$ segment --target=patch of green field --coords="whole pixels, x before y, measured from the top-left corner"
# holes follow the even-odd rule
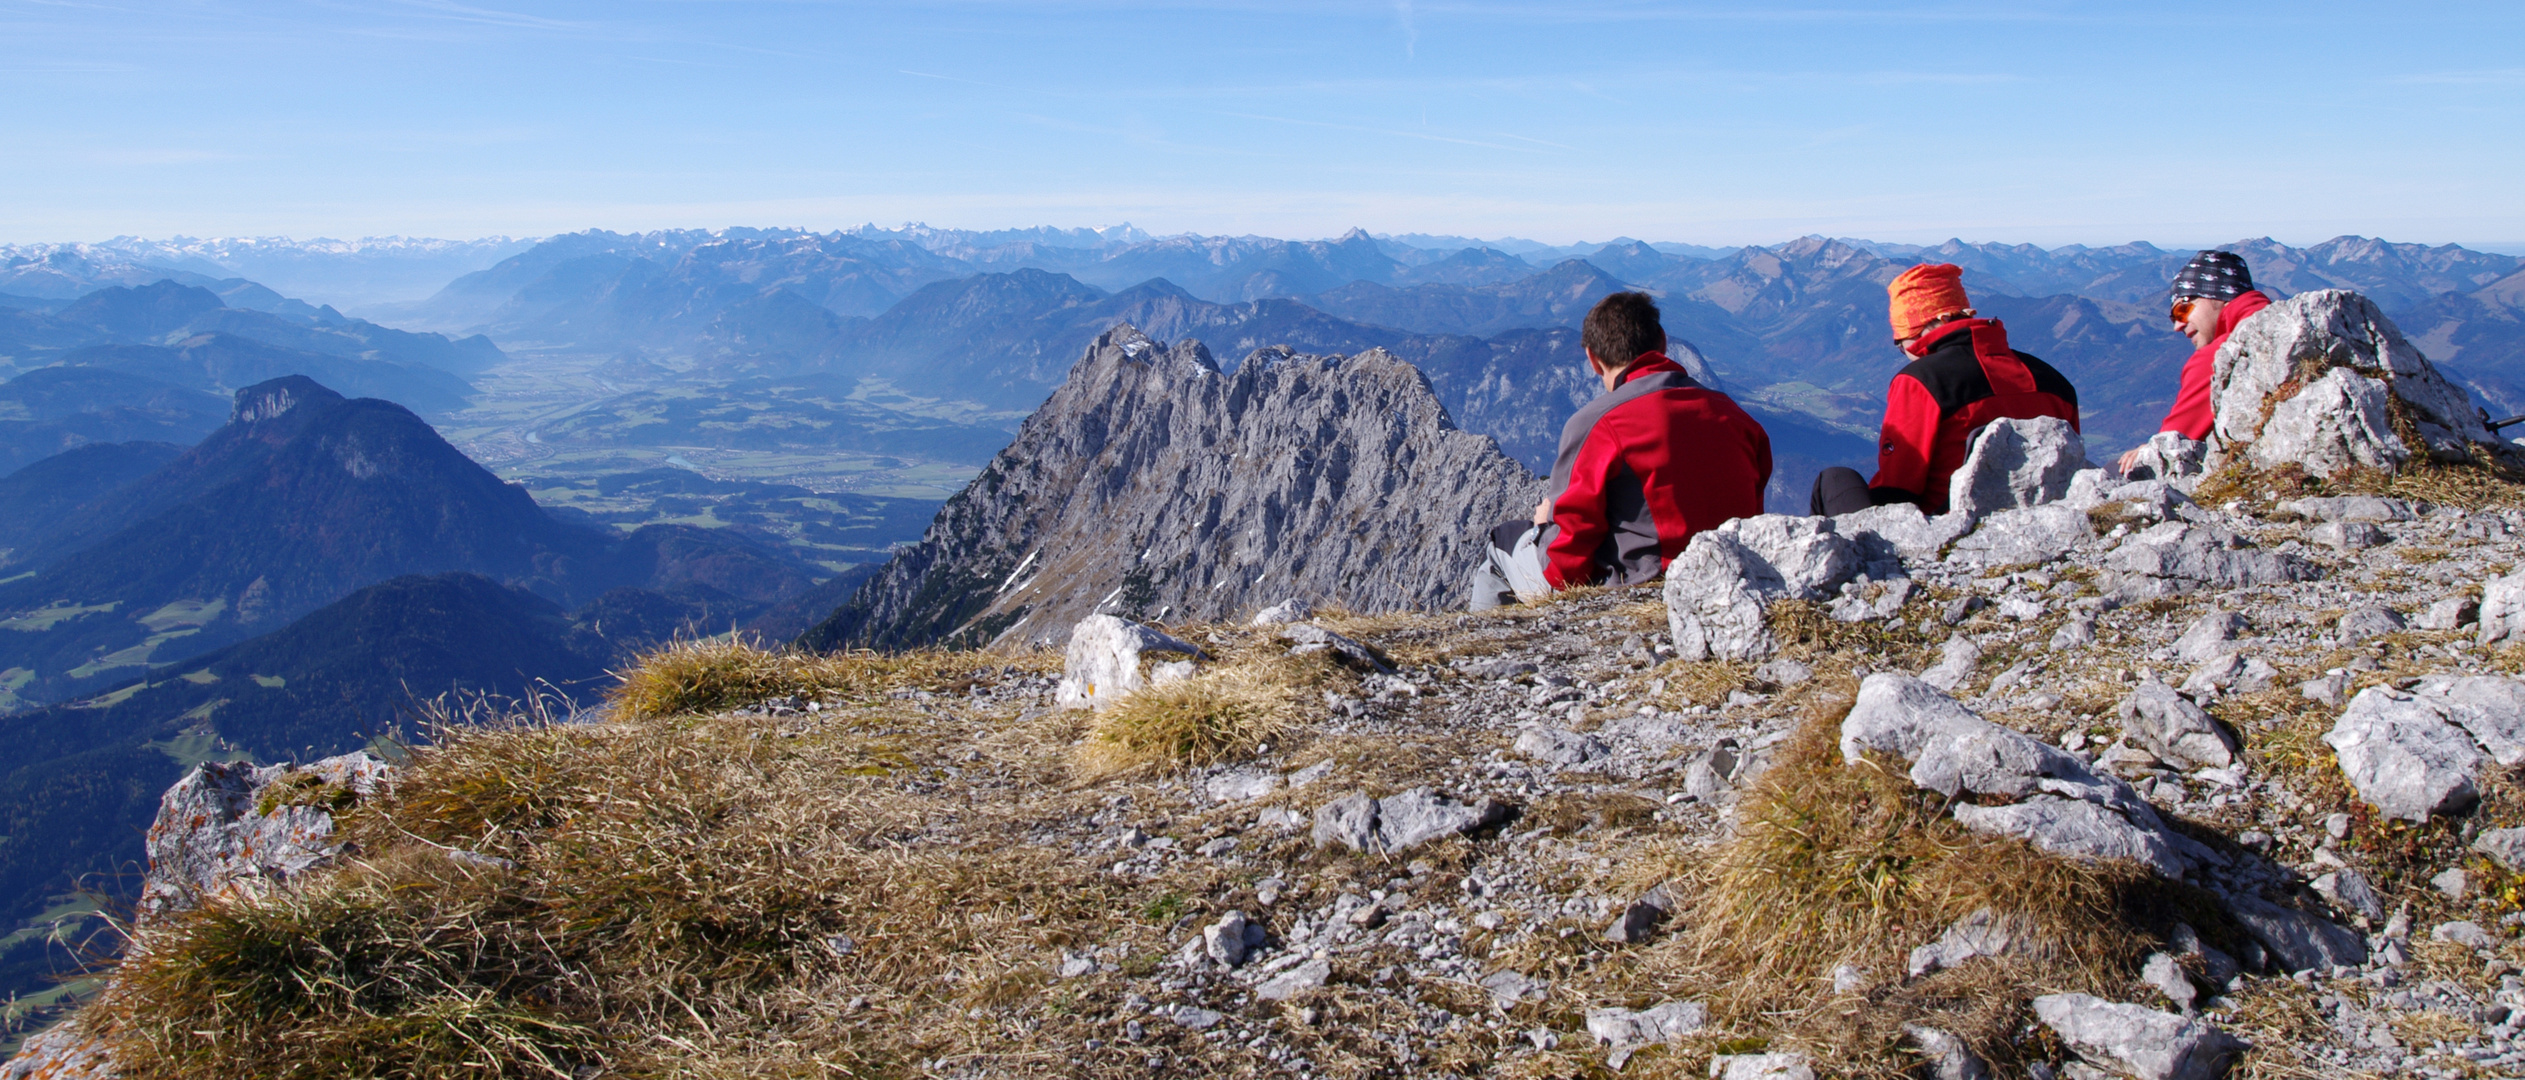
[[[217,619],[226,607],[226,598],[215,598],[210,600],[180,600],[169,603],[137,620],[154,633],[161,633],[177,627],[199,627]]]
[[[259,686],[269,689],[277,689],[286,686],[286,678],[279,676],[273,676],[258,674],[253,674],[249,677]]]
[[[68,671],[69,677],[83,679],[120,667],[146,666],[154,650],[166,641],[199,633],[199,627],[190,627],[183,629],[154,633],[142,642],[91,660]]]
[[[251,756],[230,746],[221,739],[215,730],[205,725],[199,725],[169,739],[157,740],[144,744],[165,754],[181,768],[188,771],[204,763],[243,760]],[[206,710],[226,703],[224,698],[196,711],[207,715]]]
[[[99,697],[76,703],[76,707],[99,709],[108,708],[127,700],[142,690],[147,688],[149,684],[143,679]]]
[[[90,614],[111,612],[120,602],[112,601],[94,605],[81,605],[66,601],[58,601],[45,607],[21,613],[6,619],[0,619],[0,629],[39,633],[49,631],[61,623]]]
[[[177,677],[185,681],[198,685],[208,685],[219,682],[219,676],[206,670],[185,673]]]

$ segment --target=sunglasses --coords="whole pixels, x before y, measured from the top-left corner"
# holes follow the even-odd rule
[[[2187,323],[2198,298],[2186,298],[2175,301],[2171,306],[2170,317],[2172,322],[2179,325]]]

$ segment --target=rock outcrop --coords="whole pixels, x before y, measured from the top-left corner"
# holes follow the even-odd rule
[[[2398,469],[2421,455],[2448,461],[2473,460],[2497,441],[2465,393],[2446,379],[2364,295],[2321,288],[2276,303],[2240,323],[2217,353],[2212,389],[2216,420],[2210,441],[2209,468],[2237,459],[2263,469],[2293,464],[2324,478],[2353,467]]]
[[[1458,430],[1419,370],[1377,349],[1349,357],[1300,356],[1284,349],[1259,350],[1226,375],[1198,341],[1164,345],[1125,324],[1100,335],[1060,387],[980,476],[946,504],[920,543],[902,551],[843,607],[800,639],[810,648],[1054,642],[1090,613],[1167,621],[1235,618],[1292,597],[1369,612],[1441,609],[1461,603],[1465,580],[1492,525],[1525,514],[1543,497],[1541,480],[1500,453],[1490,438]]]
[[[200,765],[162,795],[159,813],[146,838],[150,862],[136,913],[144,949],[147,930],[193,907],[225,898],[260,895],[306,873],[331,865],[347,853],[347,844],[335,835],[334,814],[380,792],[390,780],[392,767],[364,752],[353,752],[299,766],[217,762]],[[118,1076],[108,1040],[89,1031],[76,1016],[28,1039],[17,1056],[0,1066],[0,1080],[113,1080]]]

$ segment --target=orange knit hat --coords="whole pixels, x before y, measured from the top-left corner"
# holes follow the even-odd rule
[[[1919,336],[1937,317],[1954,314],[1972,314],[1970,302],[1960,282],[1961,268],[1951,264],[1923,264],[1910,267],[1888,284],[1890,319],[1895,340]]]

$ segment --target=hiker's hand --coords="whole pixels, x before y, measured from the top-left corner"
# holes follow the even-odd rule
[[[1552,519],[1552,500],[1547,499],[1538,503],[1534,511],[1533,522],[1536,526],[1542,526],[1550,523]]]
[[[2126,476],[2130,471],[2142,448],[2135,447],[2122,455],[2118,462],[2117,473]]]

